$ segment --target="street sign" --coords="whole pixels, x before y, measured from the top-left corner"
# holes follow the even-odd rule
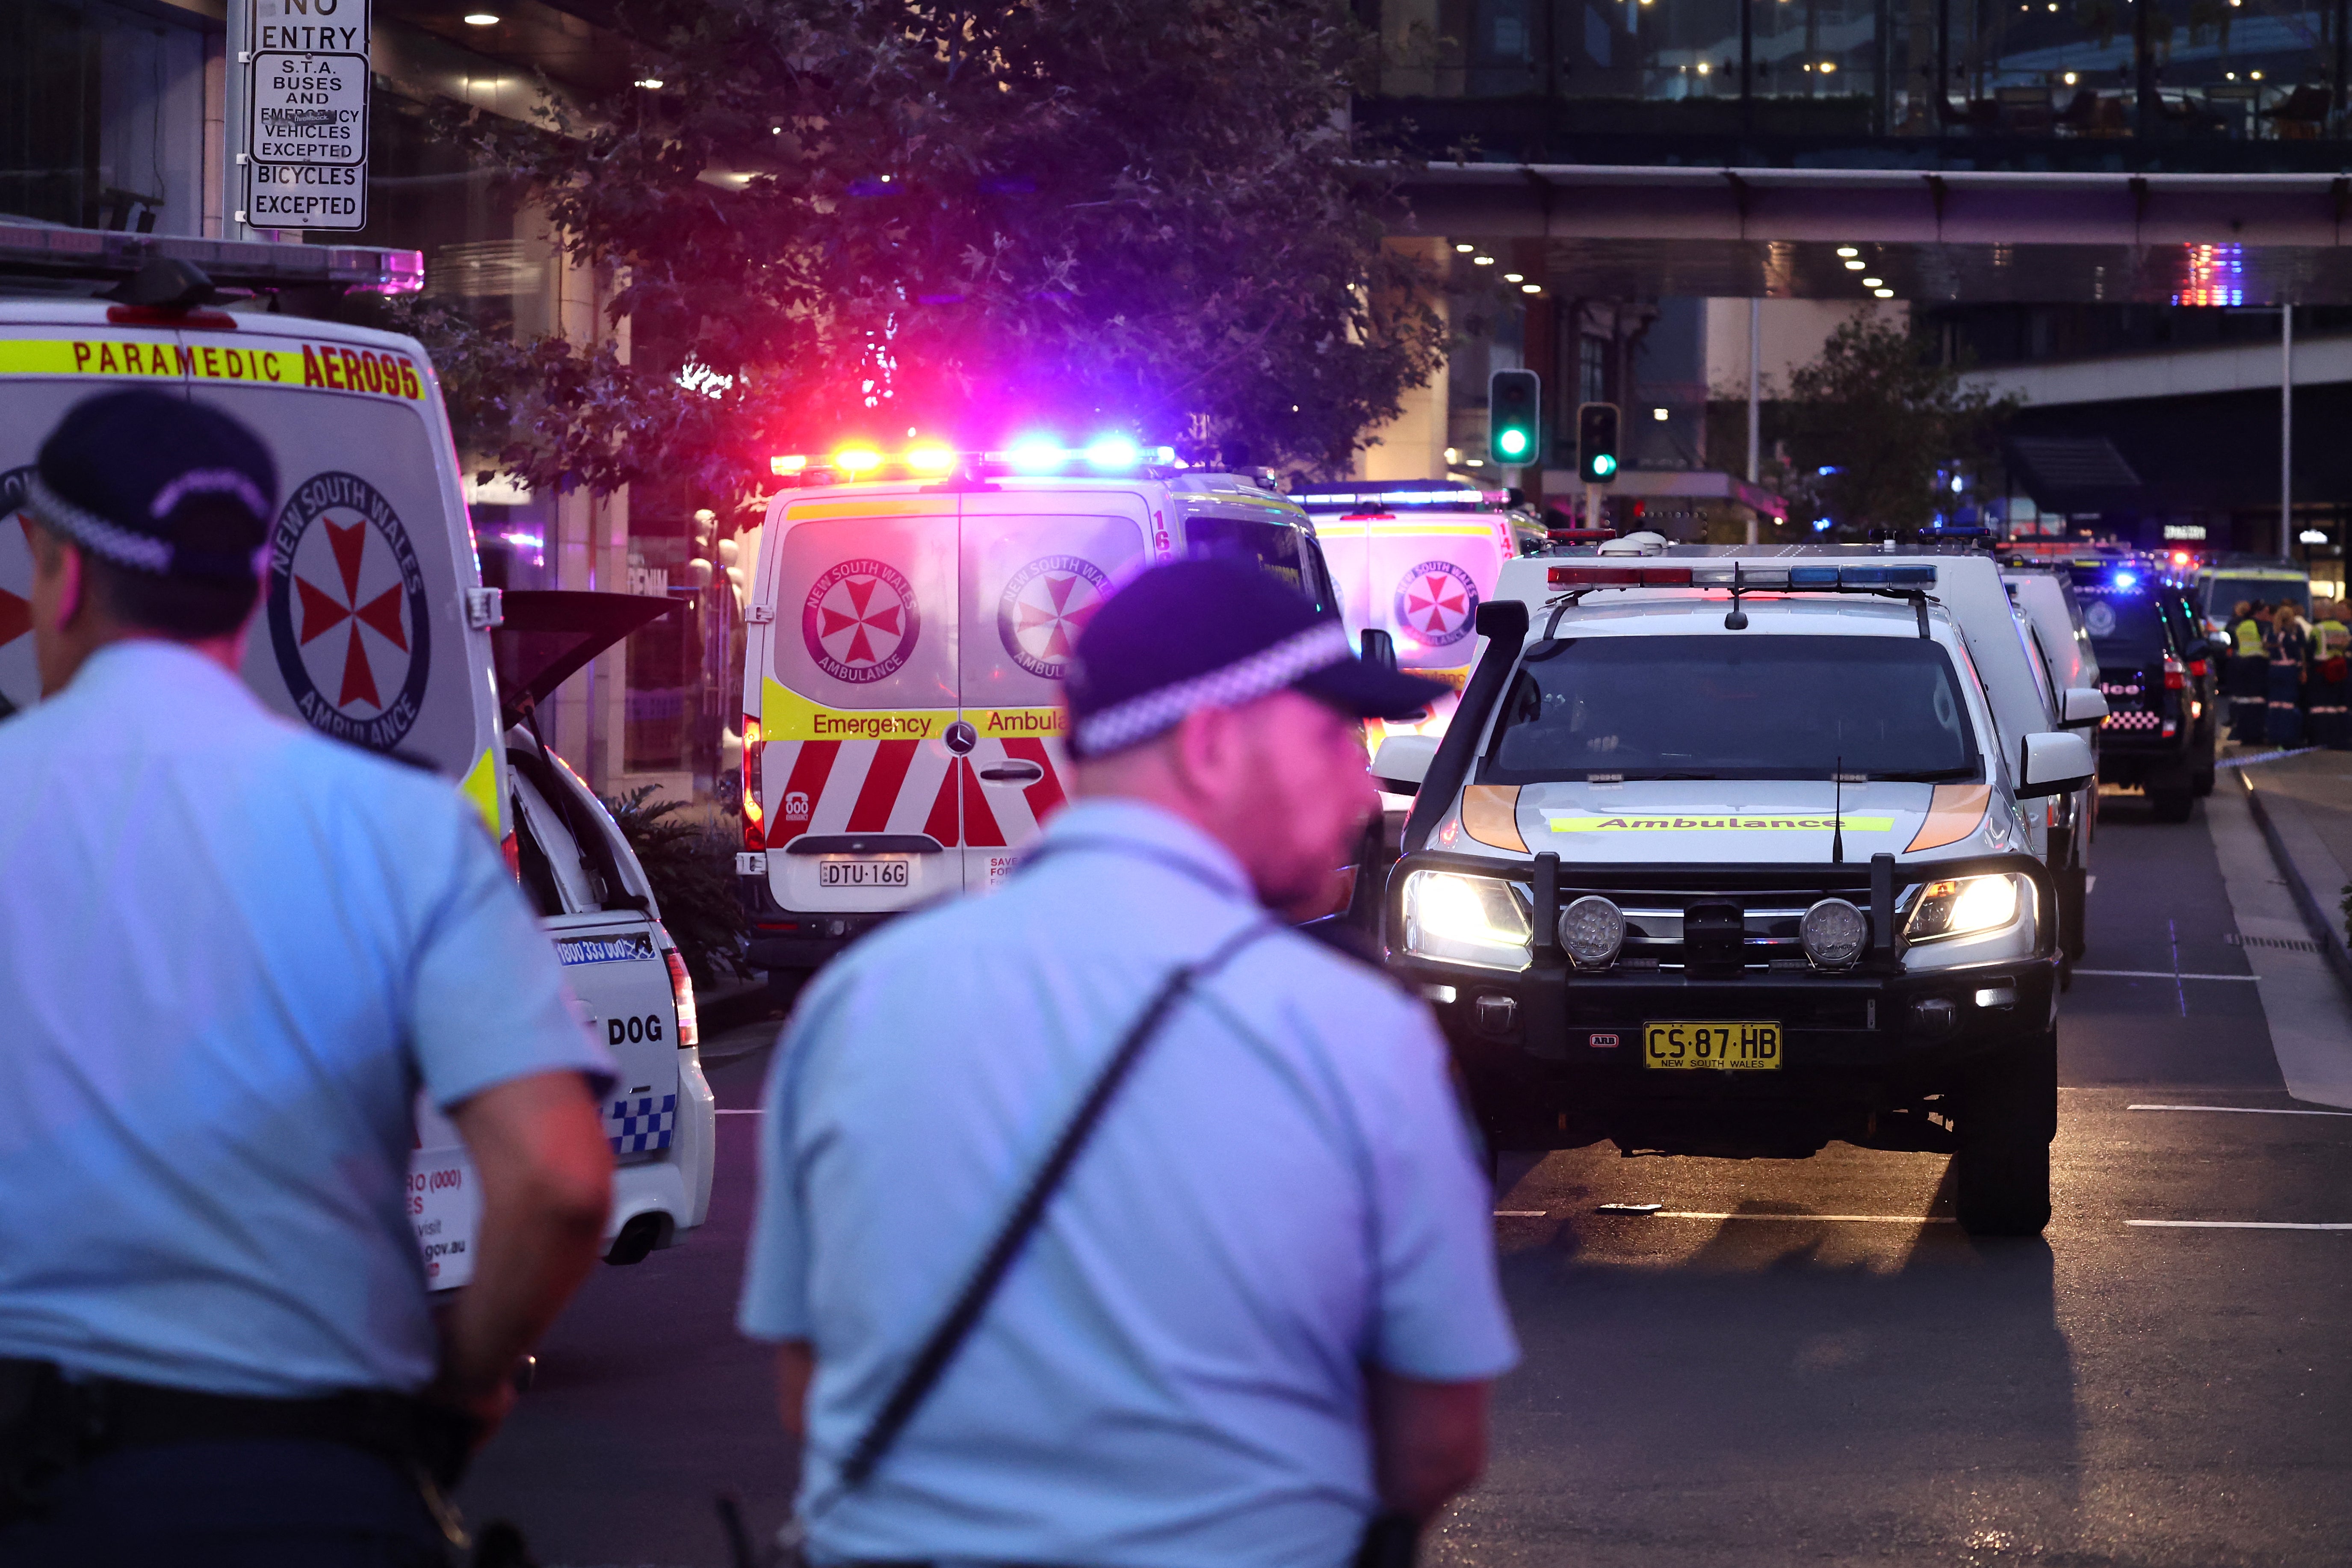
[[[235,160],[246,172],[240,221],[257,229],[353,231],[366,226],[371,40],[368,0],[231,0],[233,32],[255,47],[238,53],[241,114],[232,113],[232,126],[242,139]]]
[[[254,227],[287,229],[358,230],[367,226],[366,165],[255,163],[250,164],[246,221]]]
[[[257,163],[354,165],[365,162],[369,79],[369,57],[360,53],[306,54],[266,50],[254,53],[247,151]]]

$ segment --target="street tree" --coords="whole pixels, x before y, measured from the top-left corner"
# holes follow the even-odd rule
[[[1400,170],[1349,128],[1349,90],[1368,41],[1343,0],[1032,0],[940,5],[906,0],[656,0],[635,10],[633,83],[551,108],[536,128],[481,115],[452,129],[539,205],[568,254],[614,279],[611,311],[636,345],[503,338],[426,300],[410,313],[444,365],[453,405],[499,466],[536,487],[609,489],[656,474],[713,496],[746,496],[769,479],[769,456],[858,437],[902,444],[910,429],[966,445],[999,442],[1034,427],[1076,439],[1109,428],[1202,458],[1339,469],[1434,368],[1445,340],[1430,272],[1382,239]]]
[[[1778,420],[1790,458],[1787,497],[1806,519],[1826,519],[1848,532],[1874,528],[1907,530],[1925,526],[1949,498],[1937,488],[1938,470],[1984,472],[1996,458],[1998,432],[2021,405],[2012,395],[1998,399],[1963,379],[1960,368],[1942,362],[1904,325],[1874,313],[1858,312],[1832,333],[1816,360],[1791,372]]]

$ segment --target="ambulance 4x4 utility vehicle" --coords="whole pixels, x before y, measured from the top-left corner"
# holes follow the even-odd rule
[[[2057,933],[2052,876],[2029,846],[2023,802],[2080,786],[2093,771],[2084,736],[2048,730],[2039,701],[1980,673],[2024,657],[1989,558],[1734,556],[1694,551],[1633,560],[1550,557],[1512,563],[1479,618],[1479,658],[1444,742],[1391,737],[1373,766],[1387,786],[1419,790],[1384,911],[1391,972],[1433,1001],[1487,1132],[1498,1147],[1559,1148],[1610,1137],[1627,1152],[1802,1158],[1834,1138],[1875,1148],[1956,1152],[1958,1220],[1977,1234],[2036,1234],[2049,1218],[2048,1144],[2054,1134]]]
[[[692,988],[635,860],[597,798],[538,742],[527,721],[528,700],[584,659],[583,638],[642,617],[611,595],[502,595],[481,584],[449,427],[432,365],[414,339],[283,313],[301,300],[361,289],[398,293],[422,284],[416,252],[149,237],[0,225],[0,720],[39,699],[26,598],[32,568],[18,509],[39,445],[69,405],[99,391],[136,384],[209,405],[241,418],[272,451],[283,495],[243,675],[268,707],[338,740],[444,773],[518,868],[588,1027],[608,1044],[623,1072],[602,1109],[617,1162],[607,1257],[630,1263],[703,1222],[712,1180],[713,1101],[698,1065]],[[470,1277],[478,1193],[455,1128],[420,1099],[410,1205],[432,1285],[450,1288]]]
[[[1077,451],[1045,443],[988,455],[924,446],[897,456],[855,447],[824,461],[777,459],[791,482],[772,499],[761,529],[747,642],[743,702],[745,846],[738,868],[752,925],[750,961],[785,986],[894,912],[941,893],[992,887],[1066,793],[1060,688],[1078,631],[1118,581],[1149,563],[1201,554],[1241,557],[1276,574],[1328,614],[1338,614],[1328,572],[1302,509],[1252,478],[1179,468],[1164,447],[1153,462],[1125,442],[1108,441]]]

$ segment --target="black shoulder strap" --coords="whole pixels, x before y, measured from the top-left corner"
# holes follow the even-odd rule
[[[1273,921],[1253,921],[1199,962],[1178,968],[1160,988],[1095,1080],[951,1308],[939,1322],[841,1467],[835,1496],[863,1486],[943,1374],[978,1321],[1127,1076],[1186,993],[1222,968],[1247,946],[1279,927]]]

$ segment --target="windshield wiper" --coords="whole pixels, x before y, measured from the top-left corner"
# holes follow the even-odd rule
[[[1721,781],[1724,775],[1713,773],[1668,771],[1654,772],[1625,772],[1619,776],[1623,782],[1662,782]]]
[[[1965,781],[1973,777],[1973,770],[1966,767],[1955,767],[1947,769],[1880,772],[1872,772],[1867,775],[1869,782],[1914,782],[1935,783]]]

